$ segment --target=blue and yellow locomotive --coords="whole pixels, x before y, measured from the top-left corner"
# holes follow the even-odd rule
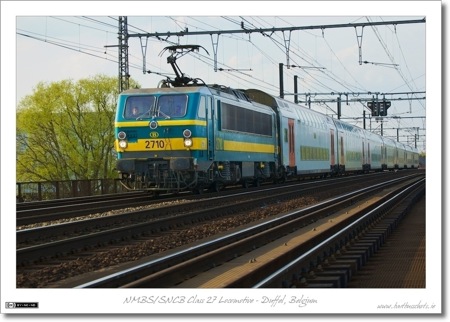
[[[418,155],[417,150],[316,112],[258,90],[238,90],[218,85],[199,84],[201,80],[185,77],[176,65],[176,56],[200,47],[184,45],[168,47],[173,53],[167,60],[175,70],[176,78],[162,81],[156,89],[133,89],[122,92],[119,97],[115,123],[115,147],[118,154],[117,169],[120,174],[122,183],[130,190],[147,190],[155,193],[188,191],[201,192],[205,189],[216,191],[229,184],[258,185],[263,181],[282,181],[291,176],[314,175],[324,176],[352,172],[362,172],[402,168],[414,168],[418,166]]]
[[[120,170],[122,182],[130,189],[175,192],[184,190],[201,191],[206,188],[220,190],[224,185],[240,182],[244,184],[255,183],[263,179],[267,179],[278,165],[276,131],[274,112],[271,108],[251,101],[242,92],[219,86],[188,86],[175,88],[135,89],[125,91],[120,95],[116,117],[116,139],[115,146],[118,153],[117,169]]]

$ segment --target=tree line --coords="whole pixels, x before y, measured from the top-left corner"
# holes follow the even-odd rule
[[[52,181],[116,178],[118,173],[114,170],[116,158],[114,147],[114,121],[118,95],[117,78],[100,75],[74,82],[70,80],[48,83],[39,83],[34,89],[32,94],[27,96],[19,102],[16,112],[16,178],[17,182],[36,181]],[[139,87],[135,82],[131,82],[132,87]]]

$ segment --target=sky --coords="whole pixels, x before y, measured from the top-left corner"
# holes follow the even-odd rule
[[[202,45],[206,50],[179,58],[178,64],[184,73],[194,78],[200,78],[208,84],[214,83],[237,88],[257,88],[279,96],[279,63],[287,64],[286,45],[289,40],[289,64],[303,67],[289,68],[283,67],[285,98],[293,102],[293,79],[296,74],[299,80],[298,93],[311,93],[311,100],[336,99],[338,93],[348,93],[350,98],[367,97],[371,93],[427,92],[412,97],[426,97],[426,99],[393,101],[386,118],[382,119],[384,135],[396,137],[398,127],[401,141],[414,145],[414,134],[419,133],[417,148],[427,153],[427,183],[439,192],[441,179],[441,76],[441,1],[335,1],[327,2],[323,1],[193,2],[120,1],[98,2],[20,2],[2,1],[1,24],[1,90],[2,214],[8,201],[15,197],[11,181],[3,179],[14,173],[14,142],[8,138],[15,129],[14,116],[18,105],[23,98],[33,94],[33,90],[39,82],[49,83],[69,79],[78,80],[100,74],[116,77],[118,73],[117,47],[105,47],[117,45],[118,16],[128,16],[128,33],[144,33],[189,31],[236,30],[242,28],[261,28],[303,26],[321,26],[352,23],[427,19],[425,23],[356,28],[331,28],[286,32],[240,34],[213,36],[207,35],[148,39],[145,64],[144,74],[142,46],[138,38],[129,38],[130,76],[144,87],[155,87],[160,80],[173,73],[167,62],[167,52],[160,55],[163,48],[174,43]],[[439,301],[440,280],[433,280],[439,273],[431,270],[440,268],[439,246],[437,248],[436,268],[427,266],[427,289],[422,292],[377,293],[350,295],[351,307],[339,307],[324,295],[319,298],[328,305],[318,310],[346,313],[356,312],[366,296],[415,301]],[[362,114],[370,112],[361,102],[342,104],[342,120],[362,127]],[[336,117],[336,102],[313,103],[310,108]],[[439,223],[427,221],[427,245],[440,245],[440,234],[429,231]],[[427,214],[432,206],[441,206],[440,193],[432,193],[427,203]],[[366,127],[377,133],[381,132],[381,120],[366,120]],[[23,298],[24,294],[10,293],[2,272],[2,302],[5,292]],[[2,245],[7,234],[3,227],[14,226],[14,220],[5,222],[2,215]],[[224,71],[214,71],[214,56],[213,43],[217,44],[217,67]],[[369,63],[359,64],[359,40],[361,44],[362,60]],[[55,294],[40,295],[43,303]],[[96,308],[82,308],[89,312]]]
[[[194,78],[199,78],[209,84],[219,84],[237,88],[258,88],[278,96],[280,83],[279,64],[284,63],[283,78],[286,99],[294,101],[294,75],[298,76],[298,93],[311,94],[312,109],[337,117],[337,93],[344,93],[341,118],[345,121],[363,127],[363,110],[367,113],[366,128],[383,135],[392,137],[413,146],[417,144],[419,151],[426,151],[426,78],[426,22],[396,25],[315,29],[287,32],[208,35],[199,35],[179,37],[144,38],[130,37],[129,42],[129,56],[130,76],[144,87],[155,87],[160,80],[174,73],[167,63],[168,52],[161,53],[165,47],[174,44],[192,44],[204,46],[198,53],[190,54],[179,59],[177,63],[184,73]],[[17,103],[27,95],[31,95],[38,82],[55,82],[67,79],[77,80],[99,74],[117,77],[118,71],[118,22],[118,16],[96,15],[35,15],[20,15],[16,19],[16,99]],[[130,35],[137,33],[176,32],[186,30],[195,31],[240,30],[242,22],[245,29],[303,26],[323,26],[341,24],[413,20],[421,20],[425,15],[353,15],[331,16],[322,14],[312,16],[294,15],[289,11],[279,15],[268,14],[262,15],[219,15],[209,14],[189,16],[179,15],[128,16],[128,31]],[[386,99],[401,99],[392,101],[388,116],[382,120],[371,118],[365,102],[351,102],[352,99],[377,97],[368,93],[405,93],[397,95],[386,95]],[[217,54],[217,70],[214,69],[214,50]],[[306,100],[307,95],[299,95],[299,101]],[[287,69],[287,65],[301,66]]]

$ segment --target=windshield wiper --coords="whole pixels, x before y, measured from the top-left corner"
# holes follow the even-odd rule
[[[170,119],[170,116],[161,111],[161,108],[159,111],[159,114],[162,114],[165,118],[166,119]]]
[[[147,115],[147,113],[150,118],[150,110],[149,110],[144,113],[140,115],[135,119],[138,120],[142,120],[143,116]]]

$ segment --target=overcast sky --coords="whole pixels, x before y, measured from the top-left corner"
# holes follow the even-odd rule
[[[163,48],[175,43],[201,45],[206,49],[179,60],[179,65],[186,74],[203,79],[206,83],[217,83],[237,87],[257,87],[278,94],[279,82],[278,63],[287,64],[286,52],[289,45],[289,64],[303,67],[285,70],[286,91],[292,93],[293,75],[299,75],[299,88],[301,92],[382,92],[425,91],[425,23],[380,26],[370,27],[330,28],[334,25],[341,24],[391,21],[422,20],[423,16],[410,17],[388,16],[379,17],[363,16],[322,17],[288,16],[151,16],[144,17],[128,16],[128,31],[131,36],[135,33],[177,32],[183,30],[196,31],[241,30],[241,23],[248,29],[302,26],[326,26],[322,29],[287,32],[239,34],[207,35],[161,37],[164,41],[153,37],[148,39],[144,69],[157,73],[174,74],[166,60],[169,52],[160,55]],[[67,78],[77,79],[98,73],[116,76],[118,71],[118,47],[104,47],[117,45],[118,16],[19,16],[17,20],[17,55],[18,99],[29,94],[38,81],[55,81]],[[140,38],[129,38],[130,75],[146,87],[155,86],[162,76],[143,73],[143,57]],[[217,66],[220,71],[214,72],[214,57],[213,40],[217,45]],[[361,44],[362,60],[371,63],[359,65],[358,39]],[[147,41],[144,37],[142,45]]]
[[[352,93],[373,93],[426,92],[426,23],[417,23],[367,27],[329,28],[337,24],[417,20],[424,19],[423,10],[417,8],[410,13],[402,8],[400,16],[392,5],[390,10],[382,3],[375,7],[381,15],[366,15],[371,10],[361,10],[361,4],[351,2],[352,9],[359,13],[340,15],[304,6],[299,2],[289,2],[284,6],[275,6],[270,2],[262,2],[266,7],[259,15],[245,6],[239,5],[242,10],[229,10],[235,14],[226,15],[208,10],[187,16],[184,10],[168,15],[164,10],[160,13],[144,2],[138,2],[138,6],[149,10],[132,11],[128,18],[128,34],[158,32],[239,30],[242,22],[245,29],[303,26],[325,26],[324,28],[289,32],[209,35],[171,37],[129,38],[129,55],[130,75],[144,87],[154,87],[166,75],[174,75],[167,61],[168,51],[160,55],[163,48],[174,43],[201,45],[207,50],[181,58],[178,63],[183,72],[194,78],[199,78],[208,83],[215,83],[238,88],[258,88],[279,96],[279,63],[301,66],[300,68],[284,68],[285,99],[294,100],[294,75],[298,76],[298,93],[312,93],[311,100],[334,99],[338,97],[320,93],[351,93],[345,99],[368,98],[368,94],[357,95]],[[77,80],[99,74],[116,77],[118,73],[118,52],[117,45],[118,15],[70,15],[66,11],[64,15],[36,14],[24,13],[16,17],[16,102],[31,94],[38,82],[52,82],[67,79]],[[406,101],[392,101],[389,117],[384,119],[383,132],[384,136],[396,136],[399,127],[400,141],[414,145],[414,134],[419,134],[418,150],[426,150],[426,119],[426,106],[425,93],[413,95],[398,95],[385,98],[414,98]],[[362,127],[363,109],[369,116],[369,110],[361,103],[342,104],[342,119]],[[313,109],[331,115],[336,114],[336,102],[311,105]],[[373,119],[366,121],[366,128],[381,134],[381,122]],[[218,72],[214,70],[214,47],[216,51]],[[156,12],[153,16],[140,16],[143,11]],[[305,100],[307,96],[301,95],[298,99]],[[231,9],[229,5],[223,5],[223,9]],[[314,10],[322,14],[307,13]],[[292,15],[298,11],[304,15]],[[146,56],[144,61],[143,48]]]
[[[46,6],[39,2],[2,2],[1,25],[1,78],[2,215],[7,197],[14,198],[14,189],[5,184],[4,173],[14,175],[14,153],[15,107],[27,95],[31,95],[38,82],[55,82],[67,79],[77,80],[100,74],[116,77],[118,73],[117,47],[106,47],[117,45],[118,15],[128,16],[128,33],[176,32],[180,31],[239,30],[243,21],[245,29],[259,28],[326,25],[368,22],[427,19],[425,23],[357,28],[356,27],[286,32],[223,35],[213,39],[209,35],[148,39],[145,64],[150,73],[143,73],[142,47],[138,38],[129,38],[130,75],[144,87],[154,87],[164,77],[156,73],[170,74],[174,73],[166,62],[167,52],[160,56],[162,49],[172,43],[201,45],[207,50],[181,58],[178,63],[183,72],[194,78],[200,78],[207,83],[215,83],[238,88],[258,88],[279,96],[279,63],[287,64],[286,45],[289,39],[289,63],[303,68],[283,68],[286,99],[293,101],[293,76],[299,76],[299,93],[416,92],[426,91],[426,100],[392,101],[389,117],[384,120],[385,135],[396,135],[396,128],[401,128],[401,140],[413,144],[414,127],[419,129],[418,149],[427,151],[427,175],[440,190],[441,130],[441,1],[376,1],[324,2],[320,1],[258,2],[160,2],[147,1],[137,2],[49,2]],[[360,103],[343,104],[342,113],[345,121],[362,126],[362,112],[368,110]],[[332,116],[336,111],[336,103],[312,104],[313,109]],[[225,71],[214,71],[214,57],[213,42],[217,44],[217,66]],[[379,132],[381,123],[373,119],[366,125]],[[440,205],[440,194],[436,192],[432,203],[426,205]],[[427,244],[437,237],[430,233],[427,221]],[[361,49],[363,64],[359,64],[358,40],[362,42]],[[421,300],[432,301],[435,293],[427,293]],[[355,308],[364,296],[351,298]],[[316,95],[315,99],[334,97],[330,95]],[[427,274],[427,286],[434,285]]]

